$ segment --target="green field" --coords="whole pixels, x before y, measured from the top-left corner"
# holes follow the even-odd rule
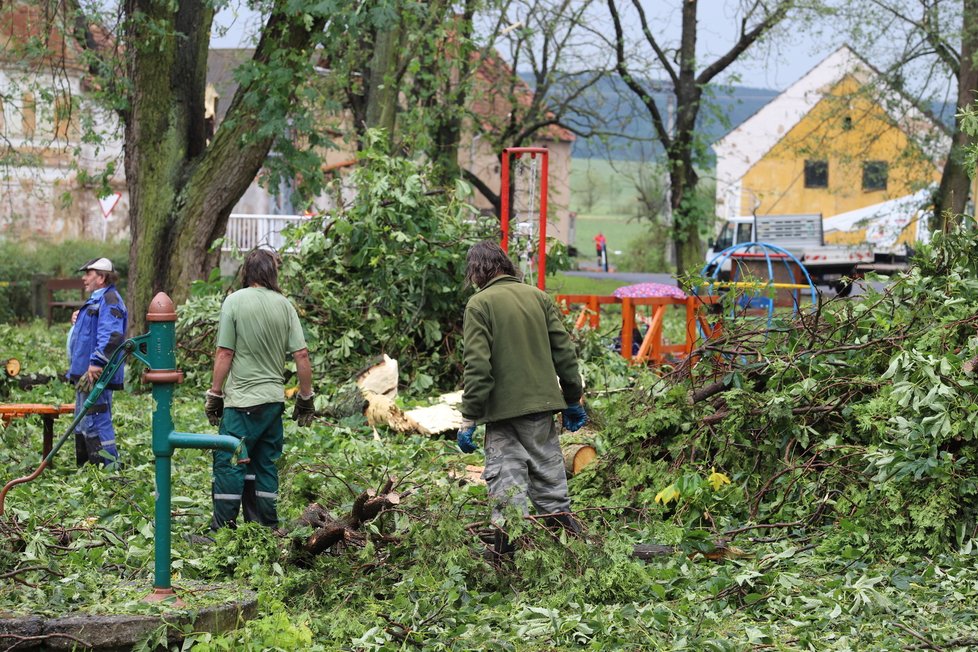
[[[639,207],[637,185],[640,179],[647,179],[659,173],[653,165],[628,161],[617,161],[611,162],[599,159],[582,159],[573,161],[571,173],[571,209],[581,214],[595,214],[621,217],[626,218],[635,216]]]
[[[648,233],[649,221],[638,217],[640,207],[637,188],[638,180],[658,174],[652,165],[623,161],[610,162],[598,159],[582,159],[574,162],[571,175],[571,210],[577,213],[574,242],[579,254],[578,262],[583,266],[596,265],[594,238],[600,231],[607,240],[610,266],[620,269],[624,255],[635,239]]]
[[[620,258],[623,252],[632,240],[640,235],[647,229],[646,225],[636,220],[608,215],[578,214],[576,221],[575,238],[575,245],[579,252],[579,262],[596,264],[596,260],[594,238],[599,232],[603,233],[607,241],[609,262],[612,267],[617,267],[616,259]]]
[[[552,277],[548,277],[546,287],[551,294],[580,294],[609,295],[617,288],[629,283],[612,279],[599,279],[577,276],[569,276],[559,273]]]

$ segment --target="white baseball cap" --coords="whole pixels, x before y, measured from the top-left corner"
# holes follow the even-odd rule
[[[103,257],[90,260],[78,269],[79,272],[91,270],[109,272],[113,272],[114,268],[113,263],[107,258]]]

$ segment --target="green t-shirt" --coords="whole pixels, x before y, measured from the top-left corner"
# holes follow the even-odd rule
[[[286,354],[305,349],[306,345],[296,311],[291,302],[278,292],[260,287],[240,289],[227,297],[222,306],[216,346],[233,350],[234,354],[229,375],[224,388],[225,406],[243,408],[268,403],[284,401],[284,367]]]

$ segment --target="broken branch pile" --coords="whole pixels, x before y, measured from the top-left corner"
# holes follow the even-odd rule
[[[954,234],[920,253],[917,266],[878,292],[870,288],[860,300],[831,300],[797,316],[776,316],[771,326],[746,319],[728,319],[721,336],[697,350],[698,364],[685,363],[665,377],[649,376],[632,394],[613,400],[605,434],[608,454],[582,477],[582,499],[593,504],[608,502],[658,510],[685,528],[702,528],[719,537],[760,527],[796,533],[844,521],[873,531],[873,545],[903,552],[910,548],[936,552],[978,535],[978,507],[972,497],[976,494],[978,396],[972,372],[962,364],[978,353],[978,242],[972,234]]]
[[[340,518],[335,518],[323,507],[317,503],[310,504],[296,523],[294,527],[308,526],[313,528],[313,533],[305,538],[299,545],[302,552],[312,555],[321,554],[339,542],[350,543],[362,543],[364,539],[362,528],[364,524],[374,519],[385,511],[400,505],[403,495],[393,491],[394,479],[388,479],[381,491],[367,490],[358,495],[354,502],[349,514]]]

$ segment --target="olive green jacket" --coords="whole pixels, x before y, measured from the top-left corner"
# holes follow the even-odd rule
[[[509,275],[497,276],[468,300],[464,316],[464,361],[462,415],[481,424],[544,411],[558,411],[581,399],[583,388],[574,346],[563,325],[557,305],[548,294]]]

